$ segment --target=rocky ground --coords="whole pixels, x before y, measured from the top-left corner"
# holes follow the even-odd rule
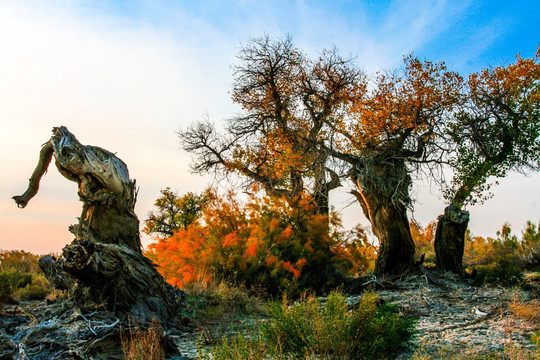
[[[512,349],[518,349],[534,351],[535,345],[530,342],[531,335],[538,328],[538,320],[516,315],[516,311],[512,311],[512,304],[539,304],[538,292],[498,287],[476,287],[448,276],[433,277],[426,274],[410,276],[399,281],[390,282],[373,279],[369,285],[373,286],[384,301],[398,304],[401,314],[417,318],[417,335],[408,350],[401,355],[400,359],[407,359],[415,354],[424,354],[424,358],[464,358]],[[0,359],[26,359],[51,358],[47,350],[56,337],[73,338],[74,349],[59,349],[65,353],[70,352],[74,358],[89,358],[76,355],[89,349],[88,345],[77,343],[77,331],[88,335],[103,334],[116,326],[114,318],[111,314],[99,319],[91,314],[81,314],[74,309],[68,309],[60,302],[48,304],[44,301],[31,301],[18,304],[4,305],[0,308]],[[208,338],[223,332],[223,323],[203,325],[196,324],[170,334],[181,355],[175,359],[196,359],[203,338]],[[352,307],[359,301],[360,296],[350,296],[348,301]],[[41,352],[49,357],[37,356]],[[102,350],[93,348],[96,353]]]

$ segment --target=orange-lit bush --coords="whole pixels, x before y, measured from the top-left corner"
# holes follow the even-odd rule
[[[287,201],[263,197],[251,196],[244,205],[232,191],[220,196],[215,190],[211,189],[204,194],[208,200],[203,210],[201,219],[184,229],[179,230],[169,237],[151,245],[148,255],[157,263],[158,269],[171,284],[181,287],[187,287],[197,282],[224,281],[243,286],[262,288],[270,294],[285,292],[293,293],[305,290],[323,291],[332,287],[347,273],[352,274],[367,266],[360,264],[363,255],[357,244],[345,244],[341,237],[329,230],[338,223],[337,217],[315,214],[308,199],[299,199],[296,206],[292,208]],[[370,251],[365,256],[373,256],[374,250]]]

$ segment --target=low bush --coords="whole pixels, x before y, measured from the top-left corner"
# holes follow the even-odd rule
[[[485,265],[480,265],[475,267],[477,273],[475,279],[474,278],[475,285],[492,284],[499,284],[505,286],[520,286],[523,282],[524,277],[522,269],[517,264],[503,259],[498,262]]]
[[[40,274],[33,274],[31,282],[24,287],[19,289],[16,293],[19,300],[44,300],[52,292],[52,288],[50,284],[44,275]]]
[[[37,264],[39,256],[23,251],[0,251],[0,303],[18,300],[43,300],[52,292],[52,288]]]
[[[10,270],[0,272],[0,302],[8,302],[13,300],[15,293],[18,289],[23,288],[30,284],[32,280],[32,274],[22,274],[15,270],[9,269]]]
[[[344,295],[334,292],[329,295],[325,304],[321,304],[320,299],[313,297],[291,305],[285,300],[281,303],[272,303],[269,307],[269,319],[260,325],[260,330],[250,337],[241,334],[235,339],[224,339],[220,345],[213,348],[212,353],[203,355],[201,359],[242,359],[246,358],[261,359],[265,358],[286,359],[302,359],[314,357],[321,359],[387,359],[395,357],[412,337],[414,327],[413,320],[399,316],[394,306],[380,303],[378,297],[372,293],[365,294],[358,306],[350,311]]]

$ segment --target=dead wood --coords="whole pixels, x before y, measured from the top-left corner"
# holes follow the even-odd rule
[[[78,195],[83,204],[82,211],[78,224],[70,226],[70,230],[75,236],[74,241],[63,249],[62,254],[58,259],[48,256],[40,258],[39,265],[54,287],[68,290],[70,305],[76,305],[80,314],[106,314],[108,321],[92,325],[92,319],[86,318],[89,323],[83,334],[72,335],[77,339],[76,352],[66,352],[81,358],[122,358],[120,346],[120,327],[125,325],[129,318],[135,318],[143,329],[156,318],[165,329],[174,325],[179,312],[182,293],[165,282],[151,261],[142,254],[139,233],[139,222],[134,210],[137,193],[134,180],[130,179],[126,164],[113,153],[95,146],[83,145],[64,127],[55,127],[51,138],[41,149],[38,163],[29,181],[28,189],[21,195],[12,197],[20,208],[24,208],[38,192],[40,182],[54,156],[57,169],[67,180],[78,182]],[[48,336],[57,330],[58,324],[50,329],[45,324],[24,334],[24,344],[40,344],[49,342]],[[95,355],[101,352],[105,355]]]

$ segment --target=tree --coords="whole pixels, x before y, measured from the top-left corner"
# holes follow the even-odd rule
[[[81,144],[64,126],[53,128],[53,133],[49,141],[44,144],[40,153],[39,162],[30,179],[28,188],[23,195],[12,197],[19,207],[25,207],[38,191],[40,182],[54,156],[57,168],[64,177],[78,183],[78,194],[83,204],[81,217],[78,224],[69,228],[76,237],[72,243],[63,248],[62,254],[57,260],[49,256],[40,259],[39,263],[53,285],[60,278],[68,278],[72,280],[69,287],[70,297],[78,307],[85,311],[107,308],[126,320],[130,314],[143,322],[149,321],[154,316],[165,321],[175,316],[179,305],[176,292],[168,285],[157,271],[153,263],[142,255],[137,217],[134,211],[136,196],[135,180],[130,180],[127,165],[114,154],[99,147]],[[65,287],[66,281],[61,281]]]
[[[171,236],[180,229],[185,229],[201,217],[203,208],[207,200],[204,195],[199,195],[189,192],[185,196],[180,197],[168,187],[160,191],[162,196],[155,201],[154,205],[157,209],[148,213],[148,217],[145,221],[145,226],[142,231],[149,235],[154,234],[163,239]]]
[[[304,209],[314,205],[306,201],[300,209],[289,206],[287,200],[251,195],[247,203],[241,202],[232,190],[221,196],[214,188],[205,191],[205,197],[208,201],[202,212],[202,221],[192,223],[187,228],[178,230],[169,238],[160,240],[150,245],[149,255],[154,259],[160,272],[170,284],[186,287],[214,280],[263,289],[269,294],[274,295],[284,292],[294,295],[307,290],[323,292],[343,281],[343,274],[356,271],[360,264],[356,264],[357,259],[351,259],[352,254],[365,254],[360,243],[346,244],[341,240],[345,236],[328,232],[327,216],[322,214],[315,215]]]
[[[404,69],[399,73],[377,74],[371,87],[358,86],[369,90],[357,94],[351,107],[349,116],[342,119],[335,128],[339,136],[334,144],[329,144],[328,151],[335,157],[349,164],[349,175],[355,186],[354,194],[371,224],[373,232],[379,240],[380,246],[375,270],[376,274],[399,274],[414,266],[415,247],[411,234],[407,212],[412,202],[409,191],[412,183],[411,174],[423,165],[440,164],[445,151],[444,144],[440,141],[448,113],[459,98],[459,92],[462,80],[457,74],[447,70],[443,63],[432,63],[409,56],[404,58]]]
[[[540,170],[540,47],[535,56],[525,60],[518,55],[515,63],[507,66],[484,70],[470,75],[464,95],[466,100],[454,117],[447,131],[450,138],[458,147],[450,160],[454,173],[452,182],[445,192],[448,205],[439,220],[436,233],[435,246],[438,267],[461,275],[465,233],[469,219],[469,214],[464,207],[486,199],[490,195],[486,193],[492,184],[488,183],[489,178],[502,178],[510,171]]]
[[[325,214],[329,213],[328,192],[341,185],[338,176],[330,167],[328,153],[320,144],[329,138],[327,123],[333,123],[357,90],[358,82],[363,74],[349,66],[351,61],[342,58],[335,49],[323,52],[317,61],[310,61],[293,46],[291,38],[272,40],[266,36],[254,39],[241,48],[237,57],[241,63],[233,67],[234,78],[232,95],[233,101],[242,107],[242,113],[229,120],[224,134],[220,134],[209,121],[200,122],[179,133],[180,140],[184,149],[194,154],[193,170],[198,173],[213,171],[217,174],[241,173],[248,187],[255,185],[271,196],[279,198],[284,196],[292,205],[309,197],[315,204],[315,212]]]

